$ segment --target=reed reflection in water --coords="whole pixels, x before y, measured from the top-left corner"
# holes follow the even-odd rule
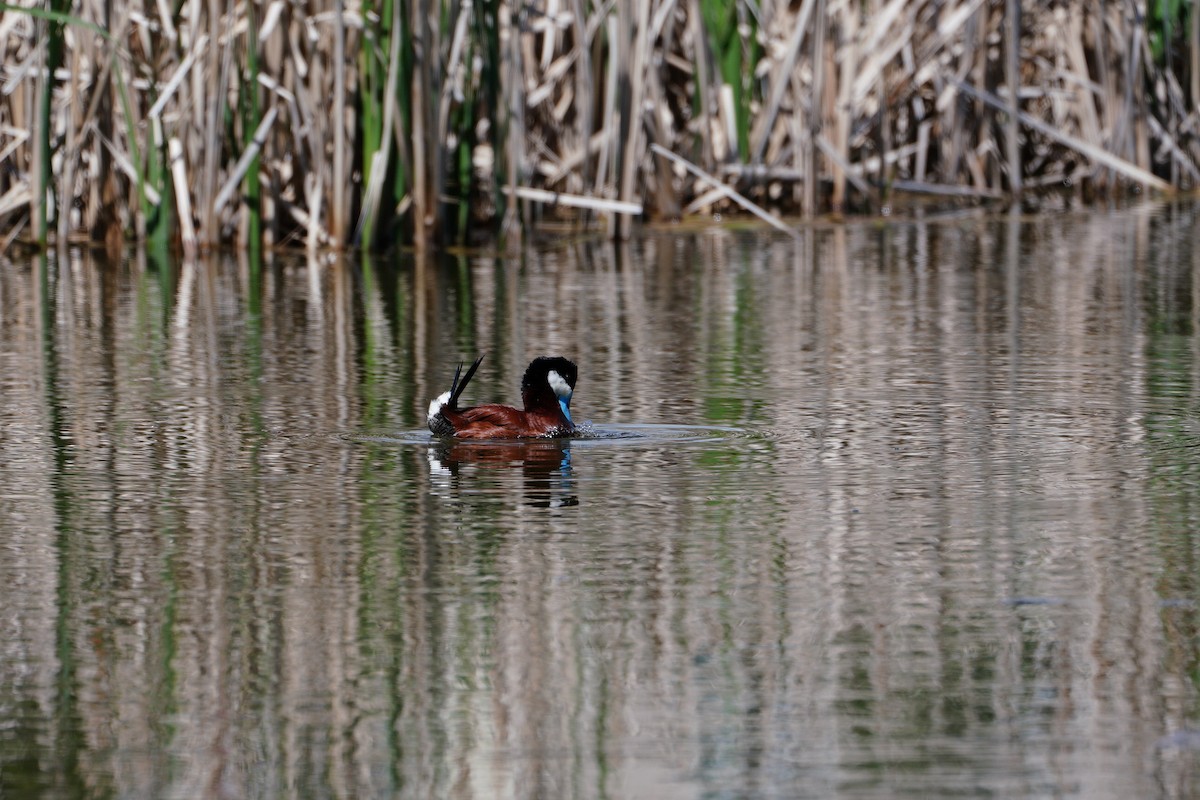
[[[107,269],[80,254],[29,262],[0,257],[0,796],[597,797],[1189,796],[1196,790],[1197,534],[1200,503],[1196,209],[1169,207],[1049,219],[962,220],[812,229],[799,242],[758,232],[654,233],[625,249],[578,243],[507,257],[475,256],[311,266],[281,259],[258,270],[235,260],[156,266],[141,256]],[[430,442],[420,430],[427,401],[447,387],[455,363],[482,353],[489,356],[470,388],[471,401],[517,401],[520,375],[533,354],[564,353],[582,366],[572,411],[588,438],[495,446]]]

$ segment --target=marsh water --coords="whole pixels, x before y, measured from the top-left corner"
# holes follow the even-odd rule
[[[515,253],[453,253],[346,262],[277,256],[258,268],[235,256],[193,263],[157,262],[140,253],[107,267],[84,253],[0,257],[0,797],[595,798],[1188,797],[1200,789],[1200,210],[1183,205],[1033,218],[977,216],[811,228],[795,239],[763,230],[650,231],[628,246],[563,236]],[[580,365],[572,411],[583,432],[576,439],[474,446],[432,440],[423,427],[428,400],[447,388],[457,363],[487,354],[468,400],[516,402],[522,369],[536,354],[565,354]]]

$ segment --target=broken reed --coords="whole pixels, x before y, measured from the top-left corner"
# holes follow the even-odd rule
[[[294,2],[47,0],[47,6],[0,5],[0,242],[86,235],[115,247],[131,236],[163,249],[178,241],[187,251],[222,243],[381,247],[398,242],[461,241],[472,232],[509,232],[542,216],[602,222],[617,236],[627,233],[630,214],[664,218],[741,206],[765,216],[876,209],[911,191],[975,202],[1025,196],[1110,196],[1133,188],[1190,189],[1200,183],[1200,127],[1193,124],[1200,101],[1200,16],[1183,3],[1077,2],[1033,6],[1005,0],[761,0],[534,0],[395,0]]]

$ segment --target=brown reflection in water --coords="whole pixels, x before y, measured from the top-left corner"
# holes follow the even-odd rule
[[[80,255],[33,265],[0,259],[0,776],[49,795],[527,797],[964,795],[1186,796],[1197,780],[1195,753],[1158,747],[1161,735],[1197,724],[1195,523],[1200,491],[1194,456],[1197,375],[1195,212],[1166,210],[1065,219],[961,220],[810,230],[801,243],[723,230],[683,237],[655,234],[629,247],[571,244],[516,260],[476,254],[362,264],[273,261],[262,266],[260,304],[250,309],[247,264],[218,259],[156,269],[139,258],[106,273]],[[366,444],[355,435],[414,430],[455,362],[488,351],[475,400],[511,402],[530,356],[559,351],[584,364],[573,412],[594,422],[728,424],[748,434],[701,446],[530,442],[510,451],[475,446]]]
[[[578,505],[579,499],[572,491],[571,460],[571,445],[569,440],[555,439],[542,441],[498,442],[494,443],[442,440],[431,446],[429,456],[432,479],[436,487],[442,479],[450,478],[456,483],[469,485],[486,477],[487,472],[510,470],[520,473],[521,481],[504,481],[505,490],[515,489],[529,506],[555,508]]]

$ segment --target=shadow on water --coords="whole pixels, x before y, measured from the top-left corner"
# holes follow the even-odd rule
[[[82,252],[0,263],[0,796],[816,797],[973,796],[1187,797],[1196,793],[1200,658],[1200,317],[1196,207],[1176,205],[1066,217],[982,217],[807,229],[799,240],[755,231],[653,232],[626,247],[580,242],[517,257],[470,252],[363,262],[223,258],[177,264],[160,253],[103,269]],[[572,411],[590,422],[572,439],[506,443],[437,442],[419,425],[459,360],[487,351],[470,402],[512,402],[531,356],[563,353],[582,366]]]

